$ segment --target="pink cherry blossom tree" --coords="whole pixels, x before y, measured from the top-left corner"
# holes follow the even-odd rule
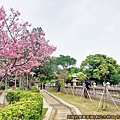
[[[49,41],[45,40],[45,35],[43,31],[39,33],[39,32],[34,31],[30,30],[31,25],[27,22],[20,21],[20,14],[18,11],[14,11],[11,7],[10,12],[11,12],[9,16],[8,17],[3,7],[1,7],[0,10],[0,76],[1,78],[5,78],[9,76],[18,76],[23,76],[25,73],[33,75],[34,73],[30,71],[34,66],[42,66],[46,60],[46,58],[52,54],[56,49],[56,47],[49,44]]]

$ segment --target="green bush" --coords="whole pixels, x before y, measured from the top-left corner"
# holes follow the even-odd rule
[[[5,90],[5,84],[1,84],[3,85],[0,85],[0,90]]]
[[[2,109],[1,113],[2,119],[0,120],[39,120],[40,118],[41,113],[42,115],[42,110],[40,106],[40,102],[37,103],[36,101],[24,101],[22,102],[16,102],[15,104],[11,104],[7,106],[3,109]]]
[[[28,91],[24,91],[16,90],[17,91],[12,90],[10,91],[8,91],[6,98],[9,103],[13,103],[11,104],[10,104],[3,108],[0,113],[0,120],[41,120],[42,111],[43,107],[43,100],[42,95],[41,95],[38,93]]]
[[[30,91],[35,92],[39,92],[38,88],[36,86],[32,86],[30,89]]]
[[[20,101],[21,99],[28,100],[28,99],[35,100],[42,102],[42,98],[41,100],[42,96],[42,95],[38,93],[29,91],[22,91],[18,90],[14,91],[15,90],[11,90],[7,92],[6,98],[9,103],[14,103]]]
[[[11,103],[9,104],[17,102],[20,100],[21,94],[22,93],[24,92],[18,90],[14,91],[16,90],[11,90],[9,91],[8,91],[6,96],[7,102]]]

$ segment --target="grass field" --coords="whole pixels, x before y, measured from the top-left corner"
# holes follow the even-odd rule
[[[42,119],[43,119],[48,109],[49,108],[43,108],[42,115]]]
[[[120,115],[120,106],[118,106],[119,110],[119,112],[117,109],[115,105],[111,103],[107,103],[107,110],[103,110],[101,105],[99,108],[99,110],[96,109],[98,109],[99,101],[100,100],[92,99],[93,102],[91,102],[89,98],[85,99],[87,98],[82,97],[81,101],[80,98],[82,96],[79,96],[67,95],[61,92],[57,92],[54,90],[48,90],[49,92],[55,95],[65,101],[77,107],[83,115]]]

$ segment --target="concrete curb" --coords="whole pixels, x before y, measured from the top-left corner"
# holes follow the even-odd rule
[[[73,112],[75,111],[75,115],[82,115],[82,114],[79,110],[79,109],[72,105],[66,102],[54,95],[45,90],[44,89],[45,92],[49,94],[49,95],[53,97],[61,103],[69,107],[70,107]]]
[[[49,120],[51,113],[53,109],[53,107],[48,104],[44,99],[43,97],[43,108],[48,108],[48,109],[46,113],[44,118],[42,119],[45,120]]]

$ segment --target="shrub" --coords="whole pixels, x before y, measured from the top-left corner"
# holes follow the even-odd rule
[[[0,86],[0,90],[5,90],[5,84],[3,84]]]
[[[17,91],[12,90],[10,91],[8,91],[6,98],[9,103],[12,103],[8,105],[1,110],[0,115],[0,120],[41,120],[42,111],[43,105],[43,100],[42,95],[41,95],[38,93],[33,92],[29,91],[25,91],[15,90]]]
[[[9,90],[6,96],[7,101],[10,103],[14,103],[20,101],[21,99],[28,100],[28,99],[35,100],[42,102],[42,98],[41,100],[42,96],[42,95],[38,93],[29,91],[25,91],[15,90],[17,91],[12,90],[10,92]]]
[[[21,101],[19,102],[14,103],[16,104],[11,104],[7,106],[3,109],[2,110],[1,112],[2,120],[39,120],[40,118],[41,113],[42,115],[42,110],[40,106],[40,102],[32,101],[25,101],[21,102]]]
[[[36,86],[32,86],[30,89],[30,91],[35,92],[39,92],[38,88]]]
[[[17,102],[20,100],[21,93],[23,93],[23,92],[18,90],[14,91],[15,90],[11,90],[9,91],[8,91],[6,96],[7,102],[11,103],[9,104]]]

